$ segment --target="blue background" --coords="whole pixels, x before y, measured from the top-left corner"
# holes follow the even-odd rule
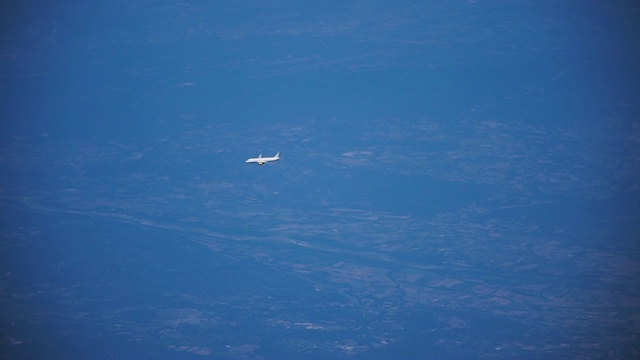
[[[637,358],[640,317],[640,119],[640,8],[634,1],[233,1],[101,1],[20,1],[2,5],[0,73],[0,209],[2,216],[0,259],[0,358],[157,359],[458,359]],[[282,160],[262,166],[246,165],[244,159],[282,151]]]

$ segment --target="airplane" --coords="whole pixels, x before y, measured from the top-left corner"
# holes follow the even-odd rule
[[[260,156],[256,158],[250,158],[245,161],[245,163],[256,163],[259,165],[263,165],[268,162],[272,162],[280,160],[280,152],[278,152],[275,156],[271,157],[262,157],[262,154],[258,155]]]

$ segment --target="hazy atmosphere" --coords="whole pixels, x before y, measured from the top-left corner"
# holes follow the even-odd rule
[[[234,1],[140,0],[23,2],[1,4],[0,105],[0,359],[637,359],[640,355],[640,8],[636,1],[381,1]],[[244,160],[279,153],[281,160],[260,166]]]

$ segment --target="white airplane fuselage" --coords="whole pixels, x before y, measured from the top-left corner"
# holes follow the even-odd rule
[[[262,157],[262,154],[258,155],[260,156],[256,158],[250,158],[245,161],[245,163],[255,163],[259,165],[263,165],[268,162],[272,162],[280,160],[280,153],[278,152],[275,156],[271,157]]]

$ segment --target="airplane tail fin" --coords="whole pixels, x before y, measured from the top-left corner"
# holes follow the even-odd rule
[[[280,158],[280,152],[277,152],[277,153],[274,157],[278,159]]]

